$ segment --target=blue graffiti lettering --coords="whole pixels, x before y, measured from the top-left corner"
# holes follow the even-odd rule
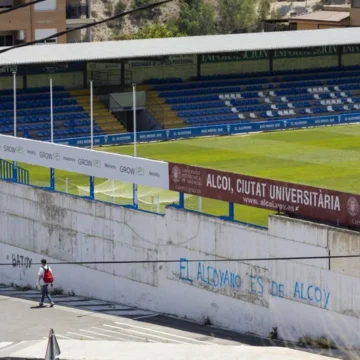
[[[263,295],[264,288],[263,285],[262,278],[259,276],[250,276],[250,291],[255,294],[259,295]]]
[[[185,258],[181,258],[180,261],[180,267],[179,276],[181,280],[193,281],[190,279],[189,272],[189,264],[187,259]]]
[[[321,287],[315,287],[312,285],[307,286],[303,283],[296,282],[294,288],[294,292],[293,297],[294,299],[298,298],[302,300],[304,300],[311,303],[316,303],[321,307],[325,309],[327,309],[329,304],[330,296],[330,292],[329,292],[324,289],[319,288]]]

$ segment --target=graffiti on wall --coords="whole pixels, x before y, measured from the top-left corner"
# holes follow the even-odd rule
[[[204,288],[211,291],[218,292],[222,290],[222,294],[228,294],[233,297],[242,300],[254,302],[266,307],[269,301],[252,301],[254,297],[263,298],[270,296],[284,298],[291,300],[302,302],[325,309],[329,309],[330,299],[330,291],[316,284],[308,284],[301,281],[297,281],[287,289],[284,284],[274,280],[269,280],[266,276],[249,271],[241,271],[237,272],[224,268],[210,266],[205,263],[200,261],[196,263],[196,266],[191,264],[188,259],[183,257],[179,263],[179,280],[192,285]],[[244,296],[245,293],[253,297],[251,298]]]
[[[13,267],[30,268],[32,263],[32,259],[29,257],[17,254],[12,254],[11,259],[11,260]]]

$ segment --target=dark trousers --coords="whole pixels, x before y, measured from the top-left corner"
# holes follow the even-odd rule
[[[43,302],[46,296],[49,301],[51,305],[52,301],[51,297],[48,292],[48,284],[44,285],[42,285],[42,291],[41,304],[45,303]]]

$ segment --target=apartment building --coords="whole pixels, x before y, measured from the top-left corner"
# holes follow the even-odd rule
[[[1,14],[1,11],[31,1],[29,0],[0,0],[0,46],[9,46],[35,40],[39,40],[58,32],[77,27],[81,25],[90,23],[94,21],[91,17],[91,0],[45,0],[34,5],[18,9],[9,13]],[[74,31],[74,32],[55,39],[48,40],[47,43],[61,43],[72,42],[91,41],[91,28],[84,31],[86,32]]]

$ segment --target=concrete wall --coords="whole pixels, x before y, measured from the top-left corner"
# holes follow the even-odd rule
[[[0,263],[7,262],[14,265],[0,268],[0,282],[35,285],[38,267],[33,264],[45,256],[51,261],[104,261],[177,259],[178,263],[165,263],[78,265],[53,265],[57,286],[80,295],[104,299],[200,321],[208,318],[217,326],[267,336],[272,327],[277,326],[280,336],[289,340],[295,340],[304,335],[317,336],[326,335],[342,345],[360,345],[359,332],[360,304],[357,300],[360,293],[360,278],[355,276],[351,265],[331,263],[326,259],[264,261],[233,261],[213,262],[214,259],[237,259],[300,256],[324,256],[342,249],[350,237],[354,245],[345,251],[357,251],[357,234],[277,216],[269,217],[269,231],[251,228],[219,219],[169,208],[164,216],[141,212],[70,196],[47,192],[30,187],[8,183],[0,183]]]

